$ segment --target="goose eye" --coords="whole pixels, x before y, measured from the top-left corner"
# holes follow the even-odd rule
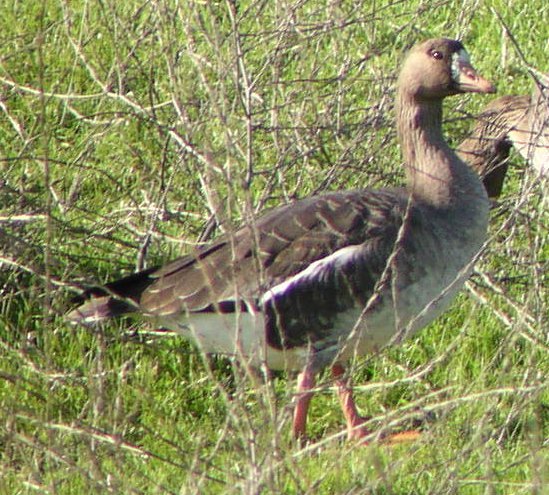
[[[437,50],[433,50],[431,53],[432,57],[438,60],[444,59],[443,58],[443,53]]]

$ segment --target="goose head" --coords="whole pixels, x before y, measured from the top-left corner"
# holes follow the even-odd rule
[[[413,47],[410,51],[401,71],[399,79],[399,89],[406,91],[411,98],[422,100],[441,99],[447,96],[468,92],[489,93],[495,93],[494,85],[479,75],[472,65],[468,53],[460,41],[444,38],[427,40]]]

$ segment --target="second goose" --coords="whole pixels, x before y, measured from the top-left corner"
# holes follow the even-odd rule
[[[513,95],[503,96],[492,101],[482,111],[472,132],[458,147],[458,154],[465,161],[481,176],[490,198],[496,198],[500,196],[508,168],[509,151],[514,147],[534,170],[541,175],[549,176],[549,76],[544,76],[536,84],[532,96],[522,95]]]

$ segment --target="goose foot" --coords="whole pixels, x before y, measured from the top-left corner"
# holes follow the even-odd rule
[[[348,380],[345,376],[345,370],[343,366],[339,364],[332,365],[332,375],[335,379],[335,382],[341,406],[347,425],[347,437],[349,441],[359,441],[360,443],[367,444],[366,437],[371,436],[372,432],[365,424],[370,418],[361,416],[358,412],[354,399],[351,387]],[[383,435],[380,442],[386,445],[393,445],[413,441],[417,439],[421,434],[418,430],[409,430],[402,432]]]
[[[347,424],[347,437],[348,441],[357,442],[363,445],[367,445],[371,442],[365,438],[371,437],[374,432],[364,424],[370,419],[366,417],[360,417],[355,419],[354,418],[352,425]],[[415,441],[421,436],[421,432],[418,430],[408,430],[396,433],[385,433],[380,436],[378,442],[379,444],[392,446]]]
[[[358,412],[349,381],[345,374],[345,369],[341,364],[335,364],[331,369],[335,382],[339,399],[347,427],[347,440],[367,444],[368,442],[365,438],[372,435],[372,431],[365,425],[370,418],[361,416]],[[306,425],[309,406],[314,394],[315,380],[315,375],[307,366],[298,376],[297,382],[296,401],[293,418],[293,435],[302,447],[307,443]],[[382,435],[380,442],[385,445],[393,445],[412,441],[418,438],[421,433],[416,429],[402,432]]]

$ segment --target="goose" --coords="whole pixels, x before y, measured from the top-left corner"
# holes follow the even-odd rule
[[[508,167],[509,152],[513,146],[538,174],[548,176],[549,169],[549,76],[543,76],[535,87],[531,96],[523,95],[508,95],[495,99],[486,106],[479,116],[476,124],[470,135],[461,142],[457,149],[458,156],[480,174],[489,197],[496,198],[500,196]]]
[[[509,134],[509,138],[513,145],[522,156],[526,160],[531,163],[532,167],[541,175],[549,176],[549,75],[541,75],[534,86],[534,90],[530,99],[530,104],[526,117],[510,130]]]
[[[398,77],[396,103],[397,131],[404,159],[407,188],[363,189],[330,192],[303,199],[274,209],[189,254],[158,268],[151,268],[85,292],[76,308],[66,315],[71,323],[90,324],[128,313],[138,313],[160,327],[176,331],[193,340],[204,353],[233,355],[247,366],[298,372],[292,430],[295,438],[306,439],[306,419],[318,371],[331,368],[350,439],[362,439],[369,433],[357,409],[345,366],[352,357],[373,353],[414,334],[443,312],[471,273],[472,265],[487,236],[489,201],[480,179],[449,147],[442,135],[442,102],[445,97],[467,92],[492,93],[496,89],[473,68],[468,53],[460,41],[443,38],[420,42],[408,52]]]

